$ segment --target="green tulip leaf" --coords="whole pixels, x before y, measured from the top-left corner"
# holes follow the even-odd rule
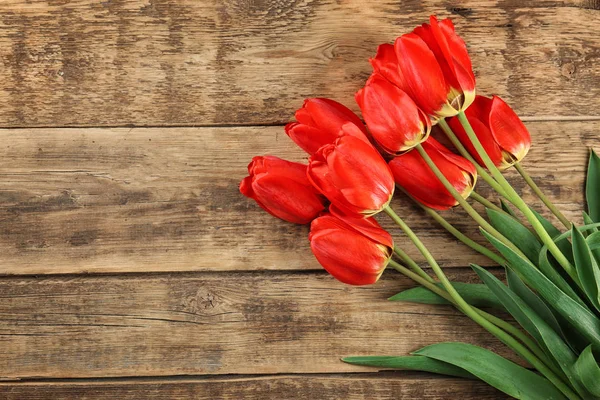
[[[564,337],[561,326],[551,310],[543,300],[542,300],[530,289],[524,283],[513,270],[507,267],[506,273],[508,288],[517,296],[522,300],[556,332]]]
[[[588,245],[591,250],[595,250],[600,249],[600,232],[595,232],[591,234],[586,238],[586,241]]]
[[[588,208],[588,213],[591,219],[595,222],[600,222],[600,157],[592,150],[590,153],[586,181],[586,200]]]
[[[571,232],[572,240],[573,252],[577,274],[580,280],[586,294],[591,303],[600,311],[600,301],[599,297],[600,291],[600,269],[594,256],[581,232],[573,227]]]
[[[584,398],[588,397],[587,390],[582,385],[574,369],[574,365],[576,360],[576,356],[569,345],[563,339],[559,333],[538,314],[534,308],[530,307],[524,299],[519,296],[486,270],[476,265],[471,265],[485,284],[490,288],[503,304],[508,311],[515,319],[542,347],[545,353],[549,354],[555,362],[561,369],[567,377],[573,386]],[[513,273],[511,279],[516,286],[521,286],[521,289],[526,288],[522,281]],[[536,296],[532,292],[531,296]],[[556,326],[560,329],[556,321]],[[539,298],[536,299],[541,302]]]
[[[534,234],[517,220],[506,213],[502,213],[491,209],[486,209],[491,224],[495,228],[503,235],[508,238],[526,255],[528,259],[534,263],[538,263],[538,255],[542,247],[542,246]]]
[[[581,353],[575,364],[575,369],[581,382],[592,396],[600,397],[600,368],[594,357],[592,350],[592,346],[590,345]]]
[[[514,211],[509,205],[508,202],[501,198],[500,201],[502,210],[503,210],[510,215],[515,218],[518,219],[518,217],[516,213]]]
[[[554,226],[551,222],[536,211],[530,207],[530,209],[536,217],[550,237],[555,238],[561,235],[562,232]],[[573,264],[571,243],[567,240],[557,241],[556,244],[557,246],[572,264]]]
[[[583,220],[585,225],[593,224],[594,222],[588,214],[584,211],[582,214]],[[598,232],[598,228],[594,228],[590,230],[591,233]]]
[[[554,260],[545,245],[540,253],[538,266],[541,272],[555,285],[562,291],[582,306],[587,307],[583,301],[576,292],[563,277],[558,271],[551,260]]]
[[[477,379],[475,376],[461,368],[451,364],[428,357],[415,355],[413,356],[358,356],[342,358],[342,361],[350,364],[390,369],[411,370],[422,371],[445,375],[453,376],[472,379]]]
[[[508,360],[486,349],[466,343],[447,343],[434,344],[423,348],[413,354],[425,356],[458,366],[469,372],[490,385],[516,399],[529,400],[538,400],[562,399],[566,398],[547,379]]]
[[[490,307],[499,309],[503,309],[502,305],[490,290],[484,284],[471,284],[459,282],[452,282],[453,286],[458,292],[470,305],[478,307]],[[390,301],[400,301],[424,304],[452,304],[443,298],[424,287],[417,287],[405,290],[389,298]],[[444,288],[438,282],[437,286]]]
[[[539,296],[584,336],[595,348],[600,350],[600,320],[590,311],[560,289],[531,263],[516,253],[501,242],[482,229],[482,233],[505,258],[512,269],[519,274],[528,286],[535,290]]]

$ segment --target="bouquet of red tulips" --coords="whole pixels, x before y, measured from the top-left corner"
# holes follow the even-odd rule
[[[375,284],[388,265],[421,285],[400,293],[389,300],[453,305],[515,352],[530,370],[483,348],[465,343],[436,343],[416,351],[412,355],[356,357],[343,358],[348,363],[398,369],[412,369],[482,380],[517,399],[600,399],[600,369],[593,353],[600,352],[600,223],[600,158],[591,151],[586,186],[587,213],[583,212],[584,226],[574,226],[546,197],[520,164],[531,146],[530,134],[517,115],[501,98],[475,95],[475,80],[467,48],[449,19],[438,21],[433,15],[428,22],[397,38],[394,44],[381,44],[371,62],[374,72],[355,96],[365,123],[347,107],[328,99],[308,99],[295,115],[297,121],[286,125],[285,133],[309,155],[308,165],[286,161],[273,156],[255,157],[248,167],[249,175],[241,182],[240,191],[276,217],[297,224],[310,224],[309,244],[318,262],[339,281],[353,285]],[[483,284],[451,283],[430,251],[389,204],[397,188],[459,240],[506,269],[506,284],[478,265],[471,265]],[[525,203],[501,172],[513,166],[561,224],[561,229]],[[373,217],[381,211],[390,216],[423,256],[435,276],[431,276],[401,248]],[[463,207],[492,246],[482,246],[449,223],[439,212],[457,206]],[[498,205],[473,191],[479,177],[497,193]],[[430,135],[433,126],[452,144],[452,151]],[[471,205],[470,200],[484,204],[487,215],[482,215]],[[515,321],[507,322],[497,315],[510,314]]]

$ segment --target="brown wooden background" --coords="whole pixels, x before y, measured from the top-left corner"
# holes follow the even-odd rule
[[[511,356],[497,341],[450,308],[390,303],[385,298],[412,284],[391,271],[372,287],[357,288],[340,285],[320,269],[307,247],[307,229],[275,220],[238,194],[237,186],[252,155],[270,153],[296,160],[304,159],[281,129],[306,96],[329,96],[354,107],[353,95],[370,73],[367,60],[379,43],[390,41],[434,13],[452,18],[469,45],[481,93],[502,95],[526,120],[535,144],[524,164],[569,216],[579,221],[587,147],[596,146],[600,125],[600,3],[596,0],[524,1],[205,0],[171,1],[164,0],[48,1],[3,0],[0,7],[0,329],[0,398],[5,399],[433,399],[489,399],[503,397],[481,383],[420,373],[376,371],[340,363],[341,355],[404,354],[432,342],[458,340],[473,342]],[[468,262],[487,262],[461,247],[402,198],[396,204],[455,279],[473,280]],[[460,227],[475,235],[476,227],[459,210],[445,213]],[[517,183],[525,198],[534,201],[530,191]]]

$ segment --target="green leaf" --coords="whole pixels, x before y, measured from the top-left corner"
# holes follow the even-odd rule
[[[521,299],[538,315],[556,332],[564,336],[560,325],[553,313],[543,300],[542,300],[532,291],[524,283],[513,270],[507,267],[506,272],[507,280],[509,289]]]
[[[512,362],[486,349],[466,343],[438,343],[418,350],[414,354],[422,355],[455,365],[466,370],[485,382],[503,392],[517,399],[534,400],[564,399],[565,398],[547,379]]]
[[[591,234],[586,238],[586,241],[588,245],[591,250],[595,250],[600,249],[600,232],[595,232]]]
[[[595,346],[595,348],[600,350],[600,320],[586,308],[561,290],[537,269],[527,260],[523,258],[498,240],[482,229],[482,233],[499,251],[506,259],[510,267],[524,279],[528,286],[532,288],[557,312],[561,315]]]
[[[500,200],[501,206],[502,209],[507,213],[513,217],[517,219],[518,219],[518,216],[505,200],[501,198]]]
[[[457,282],[452,282],[453,286],[458,292],[470,305],[478,307],[491,307],[500,309],[504,309],[498,300],[484,284],[472,284]],[[424,287],[417,287],[405,290],[389,298],[390,301],[401,301],[425,304],[451,304],[451,303]],[[438,282],[437,286],[444,288]]]
[[[490,209],[486,209],[491,224],[495,228],[503,235],[508,238],[534,263],[538,263],[538,255],[542,247],[542,246],[534,234],[517,220],[509,215]]]
[[[545,245],[540,252],[539,262],[538,266],[539,266],[541,272],[555,285],[562,291],[578,303],[584,307],[587,307],[583,301],[576,292],[556,269],[551,260],[552,255],[548,254],[548,250]]]
[[[548,234],[553,238],[561,234],[561,231],[554,226],[550,221],[537,212],[537,211],[530,207],[530,209],[536,217]]]
[[[553,327],[546,322],[541,316],[520,297],[507,287],[499,280],[486,270],[473,264],[472,266],[482,280],[500,300],[508,311],[515,319],[542,347],[547,354],[550,355],[579,393],[587,397],[586,389],[582,387],[574,370],[574,364],[576,360],[576,355]],[[512,279],[519,279],[514,273]],[[520,285],[525,286],[520,281]]]
[[[594,222],[588,214],[584,211],[582,213],[584,224],[589,225],[589,224],[593,224]],[[591,233],[598,232],[598,228],[594,228],[590,230]]]
[[[585,292],[588,298],[595,307],[600,310],[600,301],[599,297],[600,291],[600,270],[596,261],[584,237],[581,232],[573,227],[571,231],[573,251],[576,271]]]
[[[530,209],[534,214],[543,227],[549,235],[554,239],[559,236],[560,236],[562,232],[554,226],[551,222],[536,211],[530,207]],[[557,246],[572,264],[573,262],[571,245],[569,241],[565,240],[556,242]]]
[[[586,184],[586,200],[588,207],[588,211],[589,215],[594,222],[600,222],[600,157],[592,150],[590,154],[587,173]]]
[[[342,358],[342,361],[350,364],[384,368],[392,369],[413,370],[421,371],[472,379],[476,379],[475,376],[461,368],[451,364],[428,357],[414,355],[416,356],[358,356]]]
[[[581,353],[575,364],[575,369],[581,382],[585,387],[593,396],[600,397],[600,369],[594,357],[592,350],[592,346],[590,345]]]

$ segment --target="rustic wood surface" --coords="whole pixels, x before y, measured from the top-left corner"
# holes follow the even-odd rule
[[[5,144],[0,146],[0,158],[4,163],[0,193],[0,274],[173,271],[202,270],[321,269],[308,248],[308,229],[279,221],[239,194],[237,185],[246,172],[246,165],[253,155],[270,153],[301,162],[306,155],[296,148],[280,126],[272,127],[196,128],[15,129],[0,131]],[[536,143],[523,164],[534,175],[540,177],[539,184],[573,219],[580,220],[583,182],[588,147],[595,145],[600,121],[577,122],[561,121],[557,122],[527,122]],[[490,265],[490,261],[469,251],[429,219],[406,198],[399,194],[394,205],[421,234],[436,256],[447,266],[463,266],[473,262]],[[442,213],[474,237],[479,237],[476,226],[460,209]],[[534,196],[513,173],[513,180],[526,199],[535,202]],[[398,243],[418,259],[417,251],[402,238]],[[557,143],[577,143],[557,151]],[[386,218],[379,218],[389,229],[394,229]],[[482,182],[479,189],[483,194],[490,193]]]
[[[252,155],[270,153],[298,161],[306,157],[290,143],[282,128],[306,96],[325,96],[340,100],[356,110],[352,97],[370,72],[367,60],[379,43],[389,42],[433,14],[452,17],[471,52],[480,92],[501,94],[525,119],[535,144],[523,164],[547,192],[573,220],[580,221],[587,147],[599,148],[600,111],[600,3],[595,0],[494,1],[222,0],[169,0],[45,1],[7,0],[0,2],[0,284],[0,399],[59,399],[500,399],[502,394],[478,382],[410,372],[381,372],[340,363],[339,356],[375,353],[400,355],[436,341],[465,340],[513,357],[501,344],[449,307],[390,303],[386,298],[412,284],[390,271],[373,287],[355,288],[339,284],[320,269],[307,248],[307,229],[275,220],[238,194],[237,186]],[[460,246],[399,195],[395,204],[456,280],[474,280],[467,263],[493,264]],[[456,209],[444,215],[473,236],[477,227]],[[533,201],[532,193],[510,174],[525,199]],[[483,183],[478,190],[490,194]]]

